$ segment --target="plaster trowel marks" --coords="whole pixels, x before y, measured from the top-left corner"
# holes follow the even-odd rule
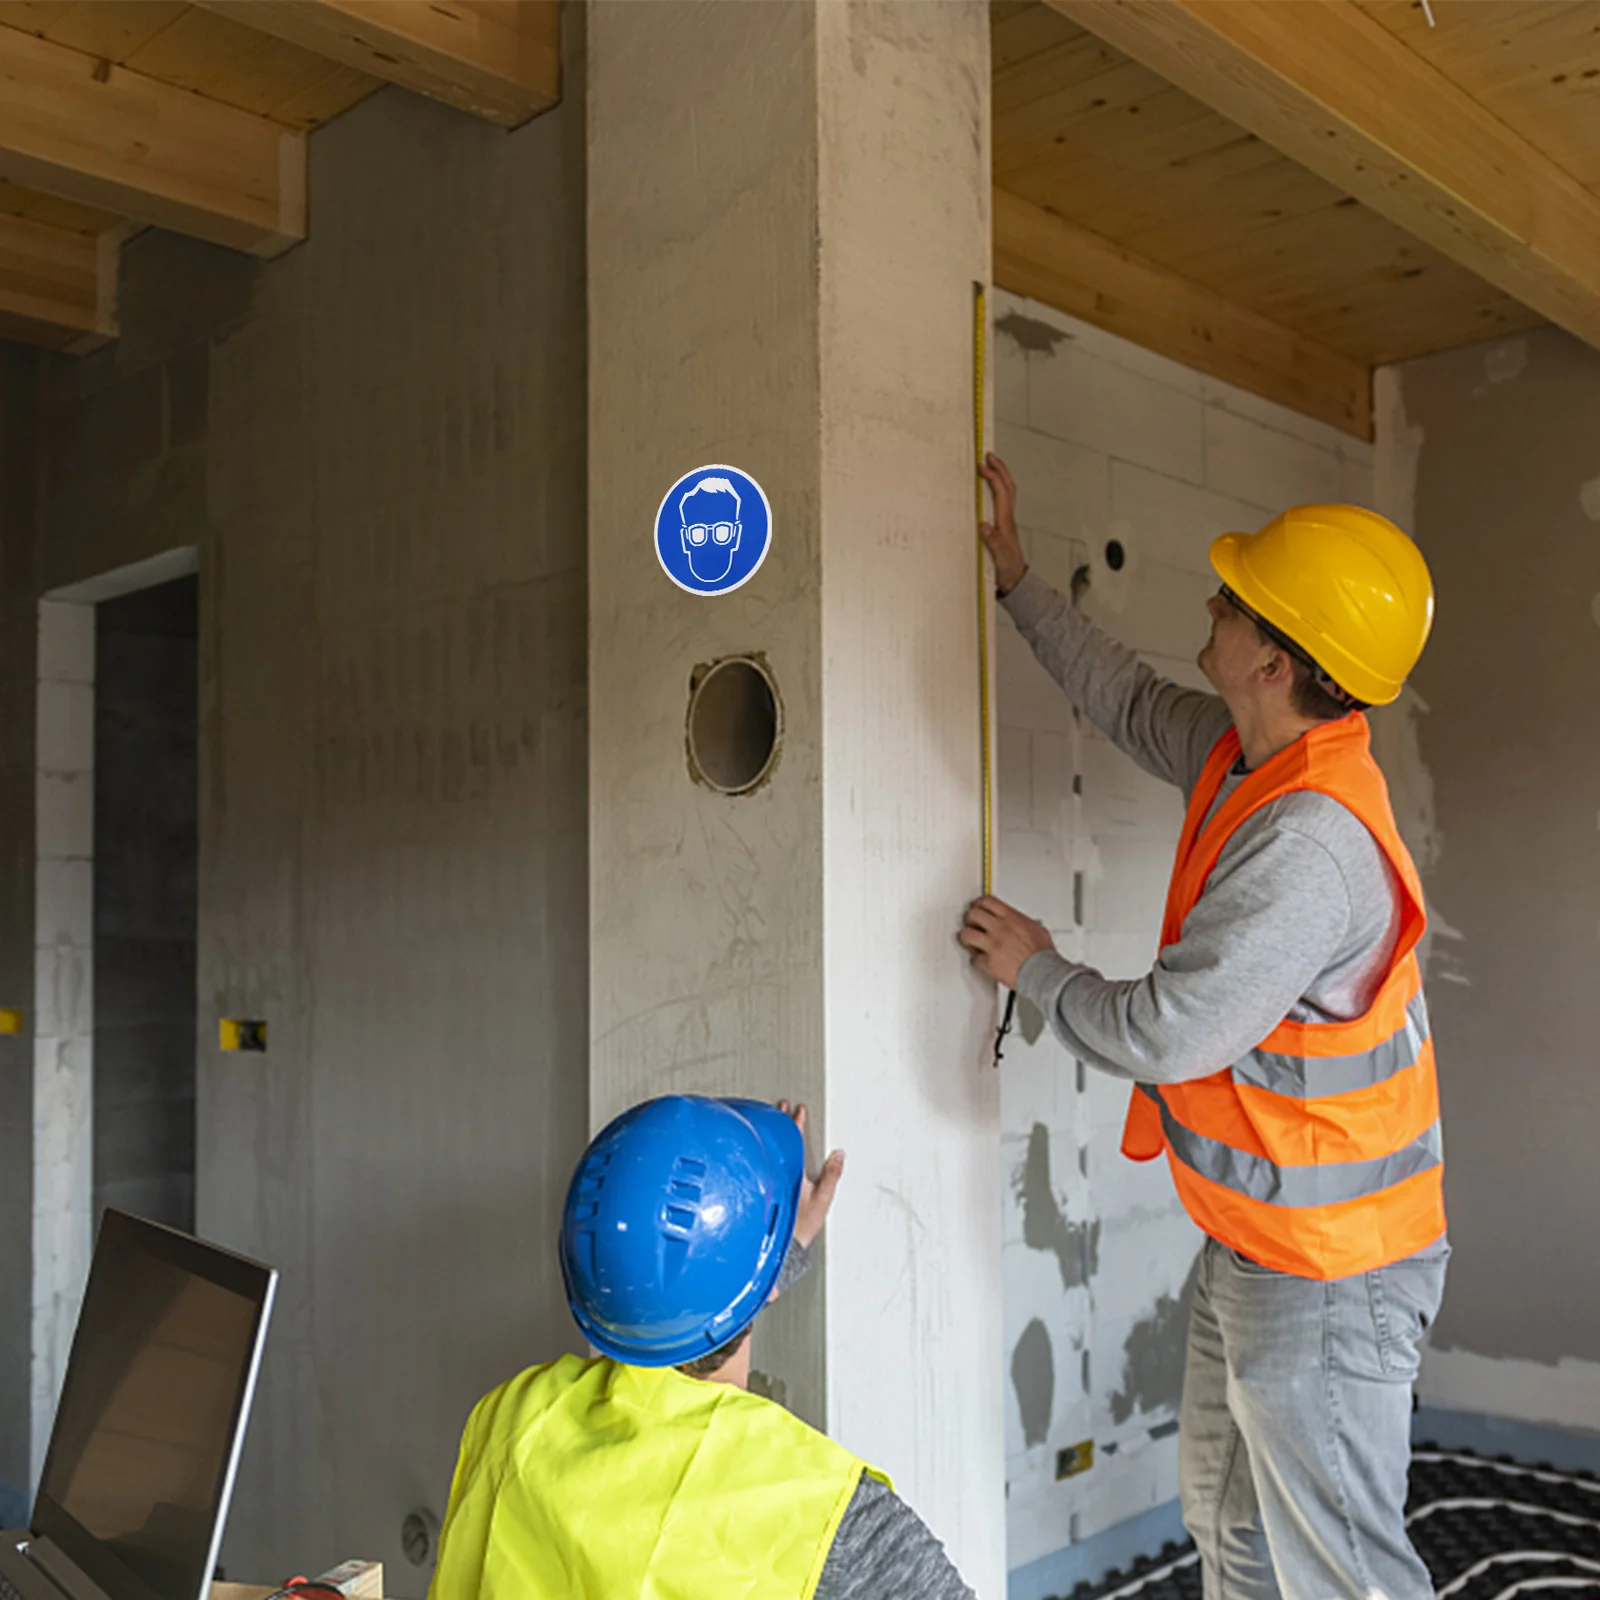
[[[1024,1243],[1030,1248],[1055,1253],[1064,1290],[1083,1285],[1098,1271],[1099,1220],[1075,1224],[1066,1217],[1063,1198],[1058,1195],[1052,1183],[1049,1129],[1037,1121],[1032,1127],[1026,1158],[1013,1172],[1012,1187],[1022,1210]]]
[[[1177,1296],[1160,1295],[1151,1315],[1135,1324],[1124,1347],[1123,1385],[1109,1403],[1114,1422],[1123,1424],[1136,1408],[1146,1414],[1175,1409],[1182,1397],[1188,1321],[1201,1258],[1198,1253]]]

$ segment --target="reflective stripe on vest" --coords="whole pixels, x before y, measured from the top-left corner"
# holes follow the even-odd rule
[[[1282,1165],[1195,1133],[1176,1120],[1167,1109],[1157,1086],[1141,1086],[1160,1106],[1165,1137],[1172,1156],[1201,1176],[1261,1204],[1304,1208],[1335,1204],[1379,1193],[1386,1188],[1442,1164],[1441,1128],[1437,1118],[1422,1134],[1398,1151],[1371,1159],[1295,1166]]]
[[[1382,777],[1371,758],[1366,720],[1355,715],[1320,726],[1248,776],[1208,820],[1208,815],[1241,752],[1232,731],[1214,748],[1188,805],[1169,892],[1162,944],[1173,945],[1233,831],[1254,812],[1290,791],[1315,790],[1336,799],[1362,821],[1387,856],[1401,893],[1400,929],[1395,952],[1368,1012],[1350,1022],[1321,1024],[1285,1021],[1231,1066],[1202,1079],[1136,1090],[1124,1134],[1123,1152],[1138,1160],[1167,1152],[1177,1191],[1191,1217],[1209,1234],[1266,1266],[1323,1280],[1379,1267],[1426,1247],[1444,1232],[1441,1137],[1434,1053],[1415,949],[1426,924],[1420,883],[1393,821]]]
[[[1301,1099],[1347,1094],[1381,1084],[1413,1065],[1429,1044],[1429,1027],[1425,1000],[1420,991],[1409,1004],[1402,1029],[1367,1050],[1317,1057],[1270,1051],[1260,1047],[1250,1051],[1233,1064],[1234,1082]]]
[[[727,1385],[694,1380],[672,1369],[647,1369],[569,1356],[519,1375],[480,1401],[465,1429],[429,1600],[809,1600],[866,1464],[774,1403]]]

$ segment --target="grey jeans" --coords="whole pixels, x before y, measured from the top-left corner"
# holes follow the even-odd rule
[[[1180,1432],[1180,1490],[1184,1520],[1201,1553],[1205,1600],[1427,1600],[1434,1591],[1426,1569],[1411,1545],[1404,1521],[1410,1451],[1411,1398],[1422,1336],[1438,1310],[1450,1247],[1444,1239],[1410,1258],[1368,1273],[1322,1283],[1264,1268],[1209,1238],[1203,1252],[1191,1316]]]

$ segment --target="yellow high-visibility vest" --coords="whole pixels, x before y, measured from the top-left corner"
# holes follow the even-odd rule
[[[855,1456],[772,1402],[728,1385],[695,1380],[675,1371],[566,1356],[514,1378],[478,1402],[464,1433],[429,1600],[810,1600],[863,1470],[889,1482]]]

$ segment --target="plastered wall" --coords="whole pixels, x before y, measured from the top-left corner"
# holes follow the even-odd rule
[[[1190,1276],[1200,1238],[1176,1202],[1164,1166],[1131,1164],[1118,1151],[1127,1087],[1078,1066],[1023,1007],[1021,1035],[1009,1043],[1003,1074],[1008,1541],[1013,1598],[1055,1593],[1072,1578],[1071,1548],[1170,1502],[1176,1493],[1176,1432]],[[1217,587],[1206,554],[1216,533],[1257,528],[1285,504],[1326,499],[1371,500],[1372,447],[1172,363],[1033,302],[995,296],[996,444],[1019,480],[1019,518],[1032,567],[1060,589],[1087,567],[1086,610],[1173,679],[1204,686],[1194,659],[1209,629],[1202,602]],[[1180,794],[1145,775],[1076,716],[1005,618],[998,637],[1001,841],[998,893],[1047,923],[1063,952],[1115,976],[1138,975],[1153,962],[1170,863],[1183,811]],[[1063,1477],[1083,1442],[1093,1442],[1093,1466]]]
[[[47,363],[38,400],[38,538],[8,476],[0,476],[6,618],[0,644],[2,975],[22,974],[32,931],[12,924],[32,867],[32,624],[21,625],[37,595],[179,546],[199,550],[200,611],[199,1230],[280,1266],[283,1284],[224,1555],[231,1574],[261,1580],[363,1554],[387,1562],[391,1594],[419,1595],[427,1582],[401,1551],[401,1519],[416,1506],[443,1513],[460,1425],[477,1395],[524,1365],[575,1346],[551,1246],[565,1180],[586,1132],[585,389],[582,72],[574,57],[562,106],[512,134],[394,90],[368,101],[311,140],[312,239],[267,265],[151,232],[125,249],[121,341],[95,358]],[[24,1475],[26,1348],[0,1295],[0,1473]],[[19,1051],[0,1039],[3,1215],[26,1216]],[[266,1056],[222,1055],[215,1040],[221,1015],[268,1021]]]
[[[1600,1213],[1600,1170],[1593,1151],[1600,1104],[1595,1074],[1600,998],[1593,976],[1600,950],[1600,406],[1600,355],[1554,329],[1414,361],[1384,374],[1379,389],[1379,489],[1389,514],[1411,519],[1438,586],[1437,625],[1408,697],[1384,729],[1384,758],[1398,795],[1401,825],[1422,869],[1433,923],[1427,970],[1440,1065],[1446,1146],[1446,1199],[1455,1251],[1445,1301],[1423,1367],[1420,1396],[1431,1407],[1600,1432],[1600,1278],[1594,1270],[1593,1218]]]

